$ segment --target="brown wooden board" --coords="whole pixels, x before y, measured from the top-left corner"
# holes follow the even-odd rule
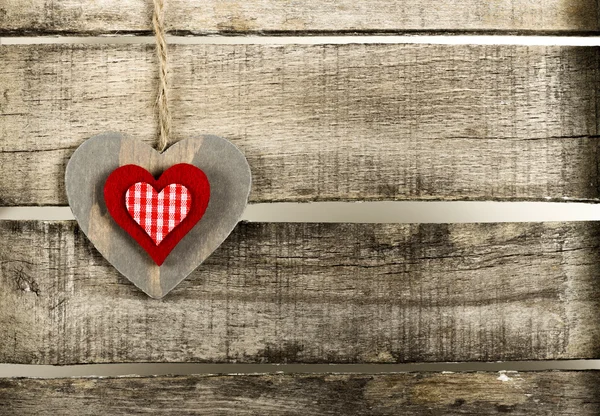
[[[2,222],[0,231],[0,363],[59,364],[129,362],[366,363],[574,359],[600,357],[600,224],[592,223],[424,224],[420,225],[370,224],[241,223],[227,241],[201,266],[161,301],[151,299],[118,273],[95,251],[73,222]]]
[[[166,2],[167,13],[166,18],[168,30],[183,33],[233,33],[237,34],[252,33],[392,33],[418,31],[459,31],[590,32],[598,30],[598,3],[594,0],[420,0],[338,0],[334,1],[308,0],[294,2],[271,0],[170,0]],[[90,1],[78,0],[49,2],[42,0],[3,0],[0,10],[0,33],[12,35],[57,33],[80,34],[115,34],[147,32],[151,30],[152,2],[143,0],[110,0]]]
[[[251,202],[349,200],[598,200],[598,47],[573,47],[374,44],[350,45],[177,45],[171,47],[173,140],[212,134],[231,140],[247,155],[254,178]],[[156,143],[155,98],[157,67],[153,45],[31,45],[0,47],[0,174],[0,205],[65,205],[64,178],[65,162],[83,140],[106,131],[117,131],[148,143]]]
[[[334,416],[343,415],[487,415],[508,414],[517,416],[554,415],[597,416],[600,412],[600,374],[596,371],[577,372],[487,373],[409,373],[372,375],[368,374],[314,374],[300,375],[268,374],[246,375],[219,375],[141,378],[21,379],[0,379],[0,416],[23,415],[120,415],[143,414],[180,415],[330,415]]]

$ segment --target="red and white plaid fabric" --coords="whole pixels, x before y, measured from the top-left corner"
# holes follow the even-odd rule
[[[185,186],[178,184],[171,184],[166,187],[159,193],[149,184],[144,182],[138,182],[131,186],[126,193],[126,206],[128,211],[135,221],[141,226],[157,245],[187,216],[190,210],[192,201],[191,194]]]

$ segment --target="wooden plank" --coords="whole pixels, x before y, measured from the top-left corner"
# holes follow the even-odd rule
[[[600,412],[600,373],[596,371],[570,372],[442,373],[358,374],[297,374],[217,375],[143,378],[139,377],[48,379],[0,379],[0,415],[102,415],[160,414],[165,415],[333,415],[463,415],[468,414],[481,415],[509,413],[513,415],[559,415],[597,416]]]
[[[600,358],[600,249],[600,223],[544,223],[464,224],[445,225],[260,223],[240,224],[224,245],[161,302],[147,297],[103,260],[72,222],[0,222],[0,362],[42,364],[134,362],[369,363]]]
[[[439,45],[176,45],[171,49],[173,140],[210,133],[232,140],[246,155],[253,171],[252,201],[395,200],[571,200],[594,201],[599,200],[597,91],[598,87],[598,48],[568,47]],[[154,111],[157,65],[152,45],[32,45],[0,47],[0,164],[4,178],[0,186],[0,205],[64,205],[64,164],[75,148],[89,137],[104,131],[120,131],[151,144],[157,132]]]
[[[207,0],[200,2],[193,0],[170,0],[167,4],[167,24],[170,31],[188,34],[227,33],[332,33],[359,32],[446,31],[536,31],[555,32],[560,31],[589,32],[598,30],[598,3],[594,0],[497,0],[492,2],[484,0],[343,0],[331,1],[309,0],[294,3],[270,0]],[[16,35],[53,33],[90,34],[138,33],[151,31],[152,2],[140,0],[105,0],[92,2],[83,0],[52,2],[41,0],[4,0],[0,12],[0,33]]]

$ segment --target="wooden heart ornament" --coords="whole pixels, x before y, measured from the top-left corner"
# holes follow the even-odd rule
[[[215,136],[209,136],[177,142],[162,154],[145,144],[117,133],[106,133],[87,140],[74,153],[67,165],[65,182],[69,205],[81,229],[102,255],[122,274],[152,298],[162,298],[196,268],[226,239],[240,219],[246,206],[251,186],[251,172],[244,155],[229,141]]]

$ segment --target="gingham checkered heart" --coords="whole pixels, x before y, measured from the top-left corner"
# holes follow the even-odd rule
[[[128,188],[125,196],[127,209],[129,213],[133,218],[145,231],[152,239],[157,246],[161,243],[164,238],[187,216],[191,208],[192,200],[192,196],[185,186],[178,184],[171,184],[167,186],[159,193],[149,184],[144,182],[138,182]]]

